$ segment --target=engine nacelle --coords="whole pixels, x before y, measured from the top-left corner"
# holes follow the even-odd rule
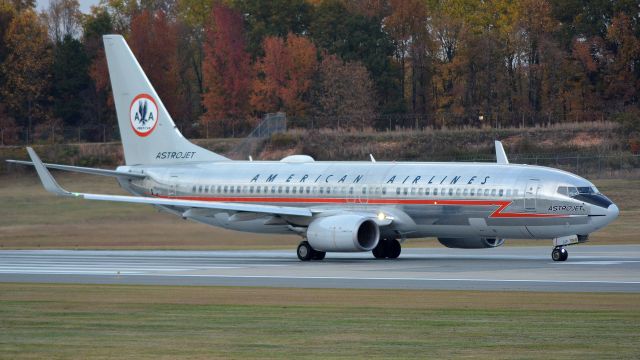
[[[494,238],[479,238],[438,238],[438,241],[443,245],[449,248],[475,249],[486,248],[492,248],[502,246],[504,243],[504,239]]]
[[[316,250],[328,252],[346,252],[369,251],[373,249],[378,243],[380,235],[380,231],[378,226],[375,221],[369,218],[353,214],[343,214],[319,218],[311,222],[307,230],[307,239],[310,245]]]

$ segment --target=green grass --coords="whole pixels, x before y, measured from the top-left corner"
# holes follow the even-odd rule
[[[159,212],[150,206],[142,205],[89,201],[56,197],[44,191],[35,173],[24,175],[10,175],[0,176],[0,248],[62,248],[125,249],[258,249],[281,248],[294,249],[300,238],[294,235],[267,235],[235,232],[182,220],[175,216]],[[637,226],[640,222],[640,180],[600,180],[595,182],[602,192],[611,197],[620,207],[621,213],[618,219],[601,231],[592,235],[590,244],[632,244],[640,242],[637,235]],[[57,172],[55,176],[62,185],[73,191],[124,194],[112,178]],[[405,246],[440,246],[434,239],[408,241]],[[550,242],[532,241],[506,241],[507,246],[536,245],[548,245]]]
[[[512,359],[639,358],[640,351],[640,294],[577,294],[504,292],[288,289],[206,287],[180,287],[17,284],[0,284],[0,358],[218,358],[468,358]]]

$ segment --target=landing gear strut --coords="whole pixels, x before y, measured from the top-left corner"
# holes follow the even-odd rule
[[[313,249],[307,241],[301,241],[297,248],[297,255],[300,261],[322,260],[326,257],[326,252],[320,251]]]
[[[560,246],[556,246],[553,250],[551,256],[553,261],[566,261],[568,257],[568,253],[566,249],[564,247]]]
[[[396,239],[392,239],[388,240],[380,240],[377,245],[372,251],[374,257],[378,259],[382,259],[386,258],[393,259],[398,258],[401,252],[401,246],[400,242]]]

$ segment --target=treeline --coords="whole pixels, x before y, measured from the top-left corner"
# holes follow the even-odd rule
[[[177,123],[189,137],[202,132],[205,126],[213,136],[232,136],[246,133],[264,113],[284,111],[294,126],[330,126],[332,118],[341,118],[340,126],[386,128],[388,123],[381,115],[413,115],[428,119],[428,125],[511,125],[621,119],[632,134],[638,126],[640,81],[640,21],[637,1],[567,0],[267,0],[104,0],[88,14],[80,13],[78,0],[51,0],[49,8],[38,14],[34,9],[34,0],[9,0],[0,4],[0,128],[51,129],[57,127],[115,123],[115,114],[101,36],[112,33],[123,34]]]

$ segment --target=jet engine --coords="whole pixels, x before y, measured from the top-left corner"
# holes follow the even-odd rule
[[[492,248],[502,246],[504,243],[504,239],[494,238],[482,238],[478,237],[476,238],[438,238],[438,241],[443,245],[449,248],[477,249],[484,248]]]
[[[310,245],[316,250],[328,252],[346,252],[369,251],[376,247],[378,243],[380,235],[379,227],[373,219],[355,214],[341,214],[316,219],[309,224],[307,231],[307,239]]]

